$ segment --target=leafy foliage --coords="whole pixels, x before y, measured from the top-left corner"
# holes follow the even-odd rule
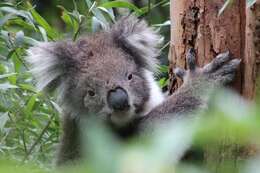
[[[224,90],[215,93],[211,98],[211,104],[207,111],[198,113],[195,118],[184,118],[177,121],[169,122],[163,126],[158,126],[152,135],[139,137],[127,143],[122,143],[110,133],[110,131],[96,121],[93,121],[86,131],[86,151],[87,159],[84,164],[77,166],[61,168],[57,170],[51,169],[51,172],[85,172],[112,172],[110,173],[119,172],[181,172],[189,173],[198,172],[204,172],[210,168],[208,164],[201,164],[194,161],[191,163],[179,160],[190,146],[197,149],[202,149],[210,144],[210,152],[216,153],[213,159],[213,165],[218,166],[220,171],[226,173],[239,171],[246,173],[257,172],[259,169],[258,158],[253,158],[247,161],[247,156],[243,156],[240,152],[244,147],[252,144],[256,145],[260,144],[259,136],[260,126],[260,109],[255,105],[250,105],[234,94],[229,91]],[[20,165],[17,170],[12,168],[15,163],[8,161],[0,161],[4,165],[0,170],[6,172],[48,172],[47,168],[42,168],[33,164]],[[227,149],[232,153],[231,157],[226,155]],[[238,161],[235,155],[240,158]]]

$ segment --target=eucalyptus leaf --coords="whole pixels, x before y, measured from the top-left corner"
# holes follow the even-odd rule
[[[51,103],[56,110],[57,110],[59,114],[62,114],[62,109],[58,104],[53,101],[51,101]]]
[[[39,14],[33,9],[31,7],[30,12],[36,22],[46,30],[47,34],[50,38],[54,40],[60,37],[59,36],[59,35],[57,31],[49,25],[47,21]]]
[[[34,94],[34,96],[33,94],[27,103],[25,107],[25,111],[29,114],[31,114],[35,104],[36,100],[38,96],[38,94]]]
[[[15,42],[16,46],[20,47],[21,46],[23,45],[24,41],[24,32],[22,31],[20,31],[16,33],[15,38]]]
[[[218,13],[218,17],[219,16],[224,12],[226,8],[232,4],[234,0],[226,0],[224,4],[221,8]]]
[[[38,27],[42,37],[43,41],[47,42],[48,40],[47,34],[44,28],[40,26]]]
[[[116,7],[119,8],[126,8],[132,10],[139,15],[143,14],[142,13],[142,11],[137,7],[133,4],[126,1],[120,1],[116,0],[116,1],[107,2],[102,4],[101,7],[107,8],[107,9]]]
[[[74,15],[67,10],[62,6],[59,5],[58,7],[61,9],[62,9],[62,15],[61,17],[64,22],[68,28],[69,26],[73,31],[75,33],[79,26],[79,24],[77,20]]]
[[[15,18],[15,14],[11,13],[12,14],[9,14],[5,16],[2,18],[0,18],[0,28],[7,22],[11,19],[14,18]]]
[[[14,14],[18,16],[20,16],[26,19],[29,23],[33,24],[33,19],[30,13],[26,11],[22,10],[18,10],[13,7],[7,6],[3,6],[5,7],[0,7],[0,11],[6,12],[7,13]]]
[[[94,17],[95,17],[102,27],[103,29],[107,29],[109,27],[109,23],[102,13],[102,11],[96,7],[95,3],[90,2],[89,0],[85,0],[85,1],[89,7],[90,8],[89,11],[93,13]]]
[[[23,30],[30,30],[32,32],[34,31],[36,27],[35,27],[34,23],[27,22],[26,20],[23,20],[23,18],[17,17],[15,18],[11,18],[8,22],[8,24],[12,26],[13,25],[17,25],[21,27],[22,27]]]
[[[32,46],[35,45],[39,44],[39,41],[36,40],[30,37],[25,36],[24,38],[24,42],[27,44]]]
[[[24,90],[30,91],[36,93],[37,93],[37,90],[33,85],[20,83],[18,86],[20,86],[18,87]]]
[[[0,131],[2,131],[5,126],[5,125],[9,119],[8,114],[8,112],[2,113],[0,111]]]
[[[98,21],[98,20],[94,15],[92,18],[92,23],[91,28],[92,26],[92,32],[97,32],[101,30],[102,28],[101,23],[100,25],[100,21]]]
[[[105,7],[96,7],[99,9],[103,11],[108,14],[108,15],[111,19],[114,23],[116,21],[115,16],[113,12],[113,10],[104,8]]]
[[[169,20],[166,21],[160,24],[155,24],[151,26],[157,27],[168,26],[172,25],[171,24],[171,21]]]
[[[9,7],[7,6],[11,7],[14,7],[14,4],[10,2],[0,2],[0,7]]]
[[[247,8],[248,8],[255,4],[256,2],[256,0],[246,0],[247,4]]]
[[[11,89],[18,88],[18,86],[10,84],[11,83],[0,83],[0,90],[4,90]]]
[[[0,75],[0,79],[2,79],[15,75],[17,75],[17,73],[11,73],[7,74],[4,74]]]

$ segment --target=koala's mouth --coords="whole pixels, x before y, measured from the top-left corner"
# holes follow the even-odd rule
[[[129,108],[121,111],[115,110],[117,111],[113,111],[109,114],[109,118],[110,120],[113,124],[121,126],[127,124],[133,119],[134,119],[135,116],[136,118],[136,113],[135,109],[132,108],[134,107],[129,106]]]

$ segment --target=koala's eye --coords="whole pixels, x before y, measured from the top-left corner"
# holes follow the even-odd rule
[[[95,96],[95,92],[92,90],[88,90],[88,95],[92,97]]]
[[[132,80],[133,76],[134,75],[130,74],[128,76],[128,80]]]

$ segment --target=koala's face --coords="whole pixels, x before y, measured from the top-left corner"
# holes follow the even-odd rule
[[[71,97],[79,100],[75,103],[82,103],[81,108],[84,112],[91,113],[102,118],[108,119],[117,124],[122,124],[137,116],[139,114],[145,110],[145,103],[149,100],[150,90],[146,76],[146,70],[137,64],[136,63],[133,57],[117,45],[112,43],[107,33],[100,33],[97,35],[91,36],[80,40],[76,43],[78,51],[78,55],[77,59],[80,59],[80,70],[76,72],[75,76],[73,76],[75,85],[71,90],[73,94]],[[103,40],[105,36],[107,39]]]
[[[123,125],[129,122],[138,116],[142,116],[153,107],[159,104],[162,100],[162,95],[158,94],[159,90],[154,81],[152,75],[152,71],[156,65],[155,55],[157,54],[155,46],[159,42],[158,37],[154,31],[147,27],[143,21],[138,21],[133,15],[122,20],[113,26],[111,30],[102,32],[80,39],[76,42],[68,42],[44,43],[30,49],[28,60],[34,67],[33,71],[36,77],[39,81],[39,88],[57,88],[61,101],[64,105],[65,110],[70,112],[76,117],[93,115],[108,120],[117,125]],[[155,91],[159,98],[152,98],[151,96]]]

